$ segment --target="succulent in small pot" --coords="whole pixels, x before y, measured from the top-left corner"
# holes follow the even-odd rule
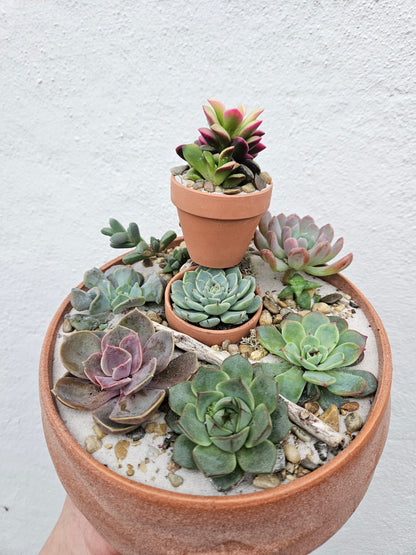
[[[221,491],[227,490],[241,480],[245,472],[256,473],[271,473],[276,460],[277,452],[274,444],[281,440],[288,431],[287,426],[279,430],[278,423],[284,423],[287,411],[285,403],[279,404],[278,389],[277,383],[267,375],[259,373],[254,378],[253,367],[242,355],[235,355],[225,359],[220,368],[213,366],[201,366],[192,381],[179,384],[171,388],[169,394],[169,403],[172,410],[180,418],[176,421],[171,414],[170,423],[180,435],[174,443],[173,460],[185,468],[201,470],[214,484]]]
[[[123,317],[118,325],[105,334],[97,334],[90,331],[77,331],[65,337],[60,349],[61,360],[68,373],[54,384],[53,393],[60,402],[75,410],[93,410],[93,419],[106,433],[118,433],[130,431],[138,427],[162,402],[169,387],[183,380],[187,380],[196,370],[197,359],[195,353],[186,353],[172,360],[174,345],[172,333],[167,331],[155,332],[151,320],[135,308]]]
[[[188,271],[183,275],[183,279],[174,281],[171,286],[171,299],[173,303],[173,312],[182,319],[205,328],[213,328],[221,324],[240,325],[249,319],[248,315],[256,312],[262,304],[261,298],[256,292],[256,282],[253,276],[243,276],[237,266],[226,270],[201,267]]]
[[[356,331],[348,329],[348,323],[340,318],[330,318],[317,311],[308,313],[302,317],[297,314],[290,314],[281,324],[281,333],[275,326],[258,326],[257,337],[262,346],[270,352],[284,359],[288,364],[277,365],[276,376],[281,394],[293,402],[298,402],[300,398],[319,398],[321,404],[326,405],[333,403],[339,405],[339,396],[366,396],[374,393],[377,388],[377,380],[370,372],[349,368],[357,362],[364,351],[367,337]]]
[[[339,238],[332,247],[331,243],[334,237],[333,228],[328,224],[320,228],[315,223],[312,217],[308,216],[301,218],[297,214],[272,216],[268,210],[262,217],[255,233],[254,241],[263,259],[269,264],[273,271],[278,272],[301,270],[315,276],[328,276],[342,271],[350,265],[353,257],[351,253],[330,265],[326,264],[339,253],[343,246],[343,238]]]

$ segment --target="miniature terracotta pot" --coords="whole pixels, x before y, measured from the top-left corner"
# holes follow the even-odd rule
[[[239,264],[245,253],[261,217],[267,210],[269,206],[273,188],[272,184],[260,191],[246,194],[231,195],[210,193],[203,191],[191,189],[178,182],[172,174],[171,179],[171,199],[177,208],[182,231],[190,256],[195,263],[212,268],[228,268]]]
[[[50,454],[61,482],[75,504],[102,536],[123,555],[142,553],[149,555],[198,553],[211,554],[223,553],[255,555],[273,554],[277,553],[299,555],[309,553],[330,538],[347,520],[357,507],[367,490],[387,437],[390,414],[390,391],[392,372],[391,355],[388,340],[380,318],[365,297],[348,281],[340,276],[332,276],[328,281],[352,297],[363,310],[376,336],[379,361],[379,385],[368,419],[361,431],[351,444],[325,465],[291,483],[276,488],[243,495],[211,496],[190,495],[167,491],[134,482],[113,472],[93,459],[75,440],[68,431],[59,414],[51,391],[54,350],[57,334],[70,305],[68,296],[59,308],[48,329],[42,350],[40,366],[40,398],[44,431]],[[102,269],[121,261],[120,257]]]
[[[195,270],[198,266],[194,266],[186,270],[179,272],[168,284],[165,290],[165,312],[166,318],[170,327],[175,330],[184,333],[197,340],[209,346],[216,345],[221,345],[222,342],[227,339],[234,343],[238,342],[243,337],[249,335],[249,330],[255,328],[262,312],[263,305],[261,305],[251,318],[240,326],[233,327],[227,330],[206,329],[188,322],[177,316],[173,310],[170,298],[171,286],[173,282],[182,278],[186,271]],[[260,290],[256,287],[256,293],[261,296]]]

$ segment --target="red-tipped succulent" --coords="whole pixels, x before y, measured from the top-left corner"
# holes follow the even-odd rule
[[[339,260],[329,265],[326,264],[339,253],[343,246],[343,238],[339,238],[332,247],[332,243],[334,236],[333,228],[328,224],[320,228],[315,223],[312,217],[308,216],[301,218],[297,214],[272,216],[270,212],[266,212],[261,219],[259,226],[255,233],[255,243],[263,259],[268,262],[273,271],[280,272],[291,270],[302,271],[315,276],[325,276],[337,273],[348,267],[352,261],[353,255],[350,253]]]
[[[60,402],[71,408],[79,410],[92,410],[95,422],[107,433],[115,433],[131,431],[147,420],[150,414],[161,404],[169,387],[181,381],[186,381],[196,371],[197,359],[195,353],[186,353],[172,360],[174,345],[172,333],[167,331],[155,332],[151,320],[136,309],[122,318],[119,324],[103,336],[90,331],[81,331],[72,333],[64,339],[60,351],[61,360],[68,373],[56,382],[53,389],[54,394]]]
[[[210,127],[203,127],[199,129],[200,135],[196,143],[200,147],[215,154],[219,154],[229,147],[234,147],[232,158],[239,163],[245,163],[256,157],[265,147],[261,142],[264,132],[259,129],[262,121],[257,119],[259,115],[263,112],[263,109],[255,109],[246,116],[246,108],[240,104],[237,108],[226,109],[223,103],[214,99],[208,99],[210,106],[206,105],[202,107]],[[180,145],[176,150],[179,155],[184,158],[182,150],[184,145]]]

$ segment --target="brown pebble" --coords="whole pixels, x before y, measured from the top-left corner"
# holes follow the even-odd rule
[[[312,413],[315,414],[319,411],[319,404],[316,402],[308,402],[306,403],[305,404],[305,409],[306,409]]]
[[[324,314],[328,314],[331,310],[330,306],[325,303],[321,302],[320,302],[313,304],[312,310],[313,312],[316,311],[322,312]]]
[[[239,350],[240,354],[246,358],[250,358],[249,357],[253,351],[253,347],[247,344],[240,344],[239,346]]]
[[[253,482],[253,486],[262,489],[268,489],[273,488],[279,486],[281,482],[278,475],[274,474],[260,474],[254,478]]]
[[[181,467],[180,465],[173,461],[170,461],[167,466],[167,470],[171,471],[169,472],[174,472],[180,469]]]
[[[148,310],[150,311],[147,311],[146,315],[150,320],[155,322],[160,323],[162,322],[162,317],[154,311],[152,310]]]
[[[338,409],[336,405],[332,405],[322,413],[319,417],[319,418],[333,429],[338,432],[339,430],[339,420]]]
[[[352,433],[357,431],[361,429],[363,425],[363,420],[360,415],[356,412],[352,412],[348,414],[348,415],[345,419],[345,424],[348,431],[348,432]]]
[[[126,471],[126,475],[129,476],[133,476],[135,472],[134,469],[130,468],[129,467]]]
[[[359,409],[359,403],[355,401],[353,402],[348,402],[343,404],[340,408],[345,410],[348,412],[353,412]]]
[[[241,192],[240,188],[235,188],[231,189],[223,189],[223,193],[229,195],[233,195],[237,194]]]
[[[98,439],[101,439],[107,435],[104,431],[99,428],[99,426],[95,424],[92,428],[95,434]]]
[[[141,471],[141,472],[146,473],[147,471],[147,467],[145,461],[141,461],[138,466]]]
[[[283,315],[281,314],[276,314],[273,318],[273,319],[272,323],[275,324],[281,323],[283,319]]]
[[[265,295],[263,299],[263,303],[265,308],[271,313],[274,314],[278,314],[280,309],[279,310],[279,305],[272,299],[266,295]]]
[[[291,463],[295,464],[299,463],[299,462],[301,458],[300,454],[298,450],[294,445],[287,443],[283,446],[284,453],[287,460]]]
[[[279,299],[278,304],[279,306],[283,308],[287,308],[287,304],[284,301],[280,300]]]
[[[166,434],[167,427],[166,423],[162,423],[160,424],[155,422],[151,422],[145,426],[145,432],[148,434],[156,434],[156,436],[162,436]]]
[[[260,326],[269,325],[273,324],[272,323],[272,318],[271,313],[267,310],[263,310],[260,316],[259,323]]]
[[[63,322],[62,329],[62,330],[64,333],[68,333],[72,332],[73,328],[73,327],[69,319],[67,318],[65,318]]]
[[[109,450],[112,449],[113,445],[114,444],[109,443],[104,445],[105,449]]]
[[[219,345],[212,345],[211,348],[212,349],[215,351],[219,351],[221,350]]]
[[[168,478],[170,482],[173,487],[178,487],[182,484],[184,480],[183,477],[180,476],[174,473],[169,473],[168,476]]]
[[[227,351],[229,346],[231,343],[232,342],[228,339],[227,339],[222,342],[221,347],[223,351]]]
[[[269,173],[264,171],[260,173],[260,176],[265,180],[267,184],[270,184],[272,181],[272,179]]]
[[[239,348],[237,344],[230,344],[228,347],[227,351],[231,354],[229,355],[234,355],[239,353]]]
[[[244,185],[240,188],[246,193],[251,193],[255,191],[257,191],[256,190],[255,186],[251,183],[248,183]]]
[[[101,440],[99,439],[94,435],[90,435],[85,438],[84,445],[87,452],[91,454],[95,452],[101,448],[102,444]]]
[[[124,459],[127,455],[130,444],[127,440],[121,440],[116,444],[114,448],[115,454],[118,460],[120,461]]]
[[[249,355],[250,360],[256,361],[260,361],[265,355],[265,351],[259,349],[254,351]]]

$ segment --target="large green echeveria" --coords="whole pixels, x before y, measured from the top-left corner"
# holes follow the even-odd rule
[[[328,402],[333,400],[333,396],[367,395],[375,391],[377,382],[373,375],[368,372],[345,368],[355,364],[365,349],[367,337],[357,331],[348,329],[347,321],[339,318],[330,318],[319,312],[310,312],[302,317],[293,313],[281,323],[281,333],[275,326],[258,326],[256,335],[264,348],[290,363],[276,378],[279,384],[281,394],[294,402],[299,401],[307,383],[317,387],[309,387],[309,391],[321,392]]]
[[[226,490],[236,484],[243,476],[245,472],[256,473],[271,473],[276,460],[276,448],[273,442],[280,441],[290,428],[286,427],[282,434],[275,429],[276,416],[285,415],[288,423],[286,405],[279,403],[277,382],[258,370],[255,376],[251,365],[242,355],[235,355],[226,359],[220,368],[213,366],[201,366],[192,381],[179,384],[169,389],[169,403],[173,412],[181,416],[173,427],[182,434],[175,441],[173,460],[186,468],[199,469],[212,480],[219,490]]]

